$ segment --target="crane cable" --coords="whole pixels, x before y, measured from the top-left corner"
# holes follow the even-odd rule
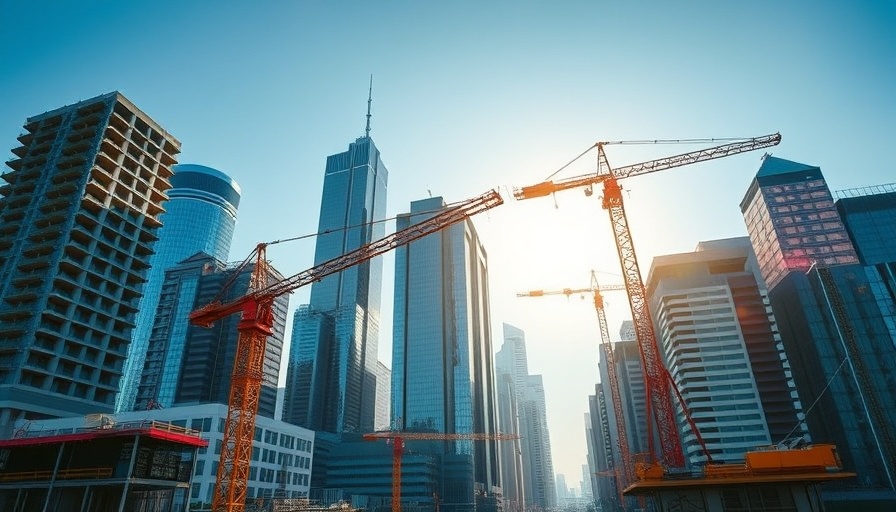
[[[289,238],[275,240],[270,242],[264,242],[257,245],[244,260],[232,268],[232,275],[224,284],[218,292],[209,303],[221,302],[236,280],[246,266],[256,258],[260,246],[264,247],[288,242],[301,240],[333,233],[370,226],[395,220],[402,215],[413,216],[420,215],[433,214],[456,206],[463,201],[447,204],[443,207],[436,209],[398,215],[386,218],[339,228],[329,229],[322,231]]]
[[[848,360],[848,356],[846,356],[831,376],[823,390],[818,395],[811,405],[803,413],[805,418],[814,407],[831,385],[834,379],[839,373]],[[779,442],[775,445],[783,445],[790,437],[805,421],[805,419],[798,421],[791,431]]]
[[[749,140],[749,137],[727,137],[725,138],[704,138],[682,139],[659,139],[625,140],[598,142],[588,148],[570,161],[548,176],[544,181],[547,181],[554,177],[593,149],[601,145],[634,145],[657,144],[689,144],[719,142],[732,142]]]

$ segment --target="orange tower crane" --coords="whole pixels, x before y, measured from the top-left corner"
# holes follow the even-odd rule
[[[600,286],[597,281],[596,274],[592,270],[591,275],[591,286],[587,288],[573,289],[567,288],[562,290],[550,291],[536,290],[517,294],[518,297],[540,297],[546,295],[557,295],[562,294],[568,297],[574,294],[592,293],[595,310],[597,314],[601,339],[601,346],[605,353],[609,378],[609,384],[616,422],[617,444],[620,456],[620,470],[616,475],[616,485],[619,496],[620,503],[623,503],[623,490],[632,482],[631,459],[624,414],[622,408],[622,401],[616,369],[615,359],[605,313],[601,291],[611,291],[626,290],[625,285],[608,285]]]
[[[588,149],[598,149],[598,167],[596,173],[555,181],[548,181],[513,190],[515,198],[520,200],[546,196],[562,190],[584,187],[587,195],[591,195],[593,185],[603,184],[603,208],[608,210],[626,286],[638,344],[643,364],[647,391],[650,396],[666,467],[679,468],[685,464],[681,443],[677,432],[675,416],[672,407],[668,375],[657,348],[654,331],[647,303],[647,298],[623,204],[621,188],[617,180],[719,158],[776,145],[780,142],[781,137],[778,133],[759,137],[744,139],[713,147],[617,168],[610,167],[605,154],[604,146],[624,142],[598,142]],[[710,142],[717,139],[682,141],[651,141],[656,142]],[[652,446],[650,452],[656,456]]]
[[[245,508],[252,443],[262,377],[266,339],[273,331],[273,318],[272,305],[275,298],[370,259],[499,205],[504,203],[499,193],[493,190],[480,196],[450,205],[435,216],[285,279],[275,280],[270,277],[266,256],[266,243],[259,244],[253,253],[243,263],[244,267],[254,258],[256,262],[250,285],[250,291],[241,297],[223,303],[217,300],[191,313],[190,322],[198,326],[209,327],[216,321],[235,313],[241,313],[241,319],[237,326],[239,334],[235,359],[231,377],[231,386],[213,503],[213,512],[242,512]]]
[[[421,432],[391,431],[379,431],[362,435],[365,440],[375,440],[384,439],[389,440],[393,443],[392,450],[393,457],[392,472],[392,503],[391,508],[392,512],[401,512],[400,498],[401,494],[401,464],[405,441],[410,440],[442,440],[447,441],[470,440],[474,441],[495,440],[511,440],[520,439],[520,435],[496,433],[492,434],[486,433],[443,433]]]

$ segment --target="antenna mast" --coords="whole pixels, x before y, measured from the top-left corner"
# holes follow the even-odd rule
[[[369,138],[370,128],[371,109],[372,97],[372,73],[370,79],[369,90],[368,103],[368,107],[366,116],[367,120],[365,133],[365,137]]]

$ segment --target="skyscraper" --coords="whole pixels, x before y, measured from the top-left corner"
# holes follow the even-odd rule
[[[766,156],[740,205],[762,276],[769,290],[773,290],[785,275],[792,271],[807,271],[814,262],[825,266],[857,263],[858,259],[835,207],[828,187],[818,167]]]
[[[310,429],[334,432],[365,432],[374,430],[376,395],[377,351],[382,279],[382,259],[374,258],[312,283],[309,305],[299,307],[295,314],[284,406],[284,420]],[[383,237],[386,229],[381,221],[385,216],[388,172],[372,139],[365,135],[349,145],[348,151],[327,157],[314,263],[318,265]]]
[[[113,92],[28,118],[13,160],[6,163],[13,170],[2,175],[0,207],[0,426],[22,418],[29,419],[113,411],[143,283],[146,278],[172,171],[181,144],[119,92]]]
[[[497,433],[497,413],[488,288],[488,264],[486,254],[471,220],[461,222],[396,249],[393,336],[392,398],[394,426],[399,430],[422,430],[447,433]],[[446,485],[441,494],[446,503],[471,503],[474,482],[490,495],[500,483],[497,441],[458,441],[446,444],[446,455],[471,461],[472,474],[466,475],[446,470]],[[410,213],[397,216],[396,229],[400,230],[433,215],[446,206],[441,196],[411,202]]]
[[[517,387],[521,381],[516,378],[517,370],[522,375],[528,374],[525,350],[516,353],[507,341],[508,337],[521,340],[524,335],[522,330],[505,323],[503,324],[504,342],[501,349],[496,353],[495,360],[498,412],[498,428],[501,433],[523,436],[526,421],[522,409],[522,391]],[[525,479],[524,460],[521,439],[501,443],[498,448],[501,455],[502,485],[504,494],[505,510],[526,511],[526,488],[528,484]]]
[[[860,261],[865,266],[888,265],[896,261],[896,183],[837,191],[835,205],[856,250]]]
[[[521,441],[523,479],[525,490],[525,502],[527,507],[550,508],[556,506],[556,497],[550,440],[546,419],[547,415],[543,384],[541,375],[529,375],[524,331],[505,322],[503,326],[503,343],[495,358],[496,371],[511,376],[517,395]]]
[[[659,256],[653,260],[647,282],[647,288],[660,350],[666,365],[713,460],[724,462],[742,461],[746,451],[783,441],[800,426],[799,409],[774,318],[767,305],[767,299],[748,238],[743,237],[699,243],[696,252]],[[679,426],[686,457],[691,463],[702,463],[709,459],[679,408]]]
[[[188,318],[190,312],[210,302],[217,297],[224,301],[236,299],[248,291],[254,262],[241,269],[235,265],[229,266],[205,253],[198,253],[167,269],[160,291],[157,310],[136,395],[135,408],[142,409],[179,405],[209,403],[228,403],[232,372],[239,334],[237,330],[240,315],[231,315],[215,322],[210,329],[191,325]],[[281,295],[275,299],[273,306],[273,333],[267,338],[258,410],[259,415],[274,418],[276,407],[277,387],[286,320],[288,295]],[[284,277],[271,267],[270,282],[280,281]]]
[[[892,371],[896,364],[896,339],[890,326],[893,303],[888,304],[876,290],[880,281],[868,271],[875,266],[862,266],[819,167],[768,157],[763,163],[740,205],[750,237],[769,287],[769,297],[801,401],[805,407],[805,420],[813,441],[836,444],[845,469],[858,473],[854,481],[827,485],[822,494],[828,507],[849,510],[879,506],[889,511],[896,503],[893,468],[896,464],[896,404]],[[862,216],[847,216],[854,232],[875,227],[863,223]]]
[[[595,386],[595,395],[589,395],[589,411],[586,415],[586,438],[590,471],[595,502],[602,510],[610,511],[621,510],[622,504],[619,499],[616,480],[618,467],[613,459],[613,448],[611,437],[610,415],[613,409],[608,407],[607,400],[602,385],[598,382]]]
[[[207,254],[220,261],[227,260],[232,239],[240,197],[240,188],[229,176],[215,169],[195,164],[179,164],[172,167],[174,174],[170,179],[171,187],[167,193],[169,199],[164,205],[165,211],[160,218],[162,225],[150,262],[151,266],[140,304],[123,372],[119,394],[116,400],[116,411],[133,409],[161,289],[166,269],[199,252]]]

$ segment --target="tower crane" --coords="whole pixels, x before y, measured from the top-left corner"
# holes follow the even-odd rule
[[[621,396],[616,369],[615,359],[603,304],[602,291],[625,290],[625,285],[608,285],[600,286],[597,281],[596,273],[591,271],[591,286],[587,288],[573,289],[567,288],[562,290],[548,291],[536,290],[517,294],[518,297],[542,297],[540,296],[562,294],[568,297],[574,294],[592,293],[595,310],[597,314],[601,339],[601,346],[605,353],[609,378],[609,384],[616,422],[617,444],[620,456],[620,470],[616,475],[616,484],[620,504],[624,502],[623,491],[632,480],[631,460]]]
[[[647,303],[647,298],[623,204],[621,189],[618,180],[732,155],[776,145],[781,141],[781,135],[777,133],[753,138],[742,139],[709,148],[625,166],[613,169],[608,164],[604,146],[623,142],[598,142],[586,151],[596,148],[598,155],[598,170],[594,173],[557,181],[549,181],[514,189],[514,197],[519,200],[546,196],[563,190],[584,187],[586,195],[591,195],[593,185],[603,184],[602,207],[608,211],[614,234],[618,256],[622,267],[638,344],[644,369],[646,387],[652,403],[662,449],[663,462],[666,467],[680,468],[685,465],[681,442],[678,436],[674,412],[672,408],[668,372],[662,361],[657,348],[654,331]],[[717,139],[688,140],[687,142],[709,143]]]
[[[231,381],[229,399],[212,508],[214,512],[244,512],[254,429],[262,378],[266,340],[273,330],[273,303],[276,298],[311,283],[404,245],[501,204],[503,200],[496,189],[482,195],[450,205],[432,217],[299,273],[281,280],[273,279],[268,271],[266,252],[267,243],[261,243],[243,263],[243,267],[254,258],[256,262],[250,282],[250,291],[241,297],[225,302],[215,301],[192,312],[189,317],[192,324],[208,328],[216,321],[236,313],[242,313],[237,326],[239,334]]]
[[[362,435],[364,440],[377,440],[384,439],[392,442],[392,453],[393,457],[392,470],[392,503],[391,508],[392,512],[401,512],[400,498],[401,494],[401,464],[405,441],[412,440],[441,440],[448,441],[469,440],[473,441],[494,440],[511,440],[520,439],[520,435],[497,433],[445,433],[423,432],[391,431],[379,431]]]

